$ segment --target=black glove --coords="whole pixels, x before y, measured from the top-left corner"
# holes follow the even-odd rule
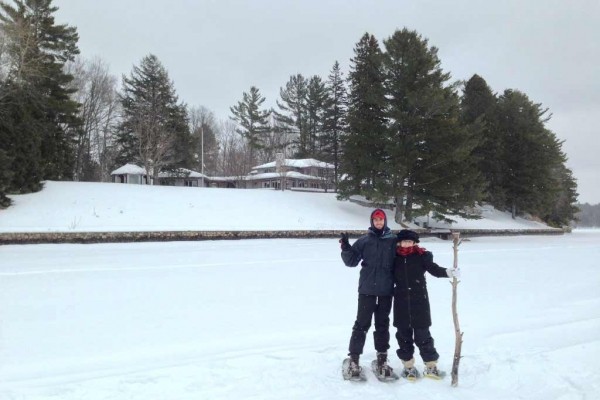
[[[341,234],[341,238],[339,241],[340,245],[341,243],[341,248],[343,251],[348,250],[352,247],[350,246],[349,242],[348,233],[346,232],[342,233]]]

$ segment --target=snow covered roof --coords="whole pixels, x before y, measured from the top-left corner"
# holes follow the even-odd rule
[[[248,180],[252,180],[267,179],[280,178],[282,174],[275,172],[268,173],[264,173],[249,175],[244,179]],[[307,175],[294,171],[287,171],[285,174],[286,178],[291,178],[305,180],[321,180],[322,178],[314,176]]]
[[[133,175],[145,175],[147,174],[145,169],[134,164],[127,163],[119,168],[111,172],[111,175],[122,175],[126,174]]]
[[[312,167],[329,168],[334,168],[334,165],[325,162],[310,158],[310,159],[284,159],[284,165],[289,167],[302,168]],[[253,167],[253,169],[257,169],[272,168],[276,166],[276,161],[272,162]]]
[[[159,178],[200,178],[204,177],[205,179],[209,177],[199,172],[192,170],[184,168],[180,168],[173,171],[167,171],[159,173]]]

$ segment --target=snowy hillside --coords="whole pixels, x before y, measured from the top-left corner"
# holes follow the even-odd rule
[[[41,192],[25,195],[11,196],[14,205],[5,210],[0,210],[0,232],[72,232],[117,231],[212,230],[328,230],[332,229],[349,230],[365,230],[369,225],[369,216],[372,208],[364,207],[348,201],[337,201],[335,193],[315,193],[284,191],[275,191],[271,189],[230,189],[169,187],[98,183],[53,182],[48,181]],[[522,219],[512,220],[509,214],[486,207],[481,210],[483,220],[460,220],[452,227],[479,229],[536,229],[547,228],[544,224]],[[396,231],[399,227],[388,210],[389,226]],[[444,228],[449,226],[430,220],[430,226]]]

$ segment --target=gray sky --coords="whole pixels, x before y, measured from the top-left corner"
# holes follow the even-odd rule
[[[452,0],[304,0],[298,1],[276,0],[169,0],[54,0],[59,9],[56,21],[78,27],[82,57],[98,56],[107,62],[114,75],[129,74],[145,55],[154,53],[168,70],[180,98],[191,106],[206,106],[221,119],[229,118],[229,110],[252,85],[257,86],[265,97],[267,106],[274,106],[280,90],[292,74],[317,75],[326,78],[334,62],[339,61],[346,75],[355,44],[365,32],[373,33],[381,42],[403,27],[416,30],[438,48],[443,70],[452,73],[452,80],[466,80],[476,73],[483,77],[494,91],[500,93],[508,88],[522,90],[533,101],[549,108],[553,116],[548,125],[564,142],[563,149],[569,158],[568,163],[578,181],[579,202],[600,203],[600,142],[597,137],[600,114],[600,25],[600,0],[508,0],[504,1]]]

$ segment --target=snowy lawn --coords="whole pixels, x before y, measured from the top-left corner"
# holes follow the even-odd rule
[[[83,245],[44,245],[0,246],[0,400],[194,399],[458,399],[462,400],[503,399],[596,399],[600,390],[600,299],[600,231],[589,230],[561,236],[495,237],[475,238],[461,244],[459,258],[463,276],[459,289],[459,315],[464,338],[458,388],[451,387],[449,377],[442,381],[380,383],[367,371],[367,383],[343,382],[340,372],[356,311],[358,270],[342,266],[337,240],[262,240]],[[450,371],[454,346],[450,280],[428,277],[434,325],[432,329],[443,370]],[[452,265],[451,242],[427,238],[421,242],[443,267]],[[370,333],[363,358],[365,366],[375,355]],[[392,367],[401,367],[393,352],[398,346],[392,339]]]
[[[273,190],[269,189],[231,189],[154,186],[103,183],[59,182],[47,181],[42,191],[30,194],[10,196],[14,203],[11,207],[0,211],[0,232],[63,232],[205,230],[211,231],[230,230],[236,231],[253,230],[363,230],[368,228],[370,213],[374,210],[348,201],[338,201],[335,193],[315,193]],[[490,229],[540,229],[547,228],[545,224],[521,218],[512,219],[509,213],[485,206],[480,209],[482,220],[465,220],[459,217],[453,228]],[[389,228],[396,231],[402,228],[393,221],[393,213],[387,210]],[[448,228],[447,224],[430,220],[430,227]]]

